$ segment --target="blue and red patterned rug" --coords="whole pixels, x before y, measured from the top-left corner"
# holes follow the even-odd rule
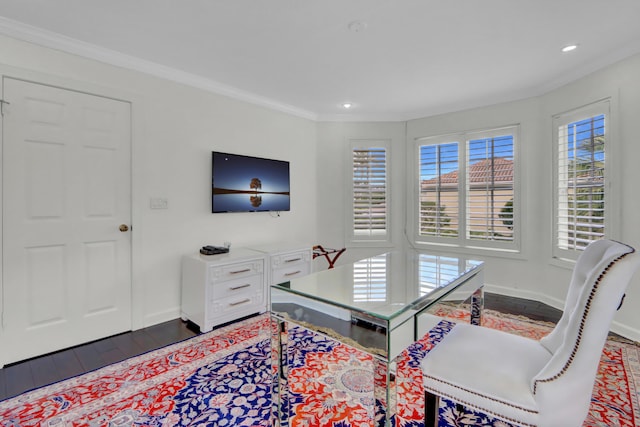
[[[636,343],[621,339],[619,340],[608,340],[602,353],[589,411],[583,427],[631,427],[640,426],[640,346]],[[399,413],[400,427],[424,427],[424,423],[420,420],[424,413],[422,382],[417,380],[421,378],[420,362],[439,340],[455,326],[455,322],[466,322],[469,317],[468,311],[443,307],[437,314],[453,321],[443,320],[427,335],[410,347],[398,365],[399,387],[403,388],[399,395]],[[535,339],[540,339],[551,331],[553,324],[538,322],[519,316],[508,315],[488,310],[484,310],[481,325]],[[503,421],[490,418],[483,414],[466,410],[458,411],[455,404],[445,399],[440,399],[440,427],[461,427],[471,426],[494,427],[514,427]]]
[[[268,316],[262,315],[143,355],[0,402],[0,426],[137,426],[141,427],[202,426],[271,426],[271,331]],[[373,410],[376,400],[371,382],[375,376],[372,356],[299,327],[290,327],[289,340],[294,342],[289,353],[289,405],[291,426],[348,427],[373,427]],[[640,352],[635,345],[609,342],[605,349],[586,427],[622,426],[631,427],[640,419],[636,386],[640,378]],[[419,363],[429,350],[454,326],[454,322],[444,321],[409,349],[398,364],[396,379],[399,391],[397,425],[404,427],[423,427],[423,393]],[[515,317],[486,312],[483,325],[538,338],[549,332],[550,326]],[[510,427],[504,423],[486,418],[479,414],[457,412],[454,405],[445,401],[440,409],[447,426],[477,426]],[[455,310],[446,313],[458,321],[467,316],[465,312]]]
[[[43,426],[60,427],[81,426],[147,426],[151,427],[186,426],[270,426],[271,405],[270,346],[269,320],[266,315],[238,323],[101,369],[23,394],[17,397],[0,402],[0,427]]]

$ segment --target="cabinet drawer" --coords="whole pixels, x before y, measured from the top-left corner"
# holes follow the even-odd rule
[[[210,273],[210,280],[215,283],[216,282],[237,279],[259,274],[263,272],[264,264],[262,259],[248,262],[219,266],[212,266]]]
[[[282,283],[297,277],[301,277],[306,275],[310,273],[310,263],[297,263],[290,265],[286,265],[280,268],[273,270],[272,275],[272,283],[275,284]]]
[[[238,313],[239,314],[265,311],[264,295],[261,291],[260,293],[246,294],[219,299],[211,302],[207,309],[207,315],[208,319],[225,318],[229,316],[229,314],[234,314],[234,319]]]
[[[210,297],[212,301],[217,299],[237,296],[258,293],[263,293],[263,275],[252,275],[254,276],[242,277],[232,280],[210,284],[212,291]]]
[[[286,268],[298,265],[305,264],[310,262],[310,252],[308,249],[303,251],[293,252],[285,254],[271,256],[271,268],[274,270],[282,268]]]

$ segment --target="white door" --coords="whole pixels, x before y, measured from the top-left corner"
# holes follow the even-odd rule
[[[131,232],[124,228],[130,227],[131,207],[131,132],[129,103],[70,90],[3,77],[3,99],[10,104],[4,104],[2,177],[3,189],[3,334],[0,361],[6,364],[115,334],[131,329]]]

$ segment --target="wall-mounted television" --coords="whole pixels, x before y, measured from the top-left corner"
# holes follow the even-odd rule
[[[290,211],[290,181],[289,162],[285,161],[219,152],[213,151],[212,156],[212,213],[235,212],[282,211]]]

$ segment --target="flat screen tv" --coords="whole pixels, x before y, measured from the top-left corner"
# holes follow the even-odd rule
[[[290,211],[290,184],[289,161],[284,161],[218,152],[213,151],[212,156],[212,213],[235,212],[282,211]]]

